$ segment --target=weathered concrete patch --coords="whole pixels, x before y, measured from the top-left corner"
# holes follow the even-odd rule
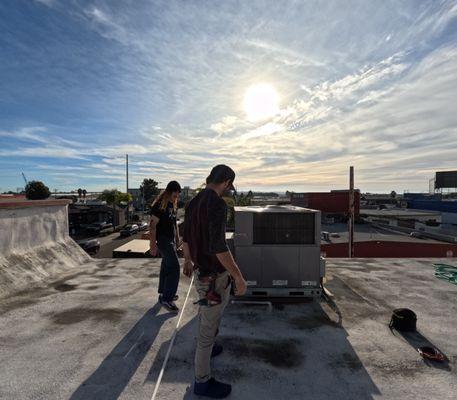
[[[125,313],[125,311],[117,308],[89,308],[78,307],[70,309],[52,315],[52,319],[55,324],[64,325],[68,325],[78,323],[88,319],[92,319],[98,321],[102,321],[106,320],[115,323],[120,321],[122,317]]]
[[[293,317],[288,319],[288,323],[292,326],[297,329],[304,330],[310,330],[317,329],[324,326],[328,326],[336,328],[341,328],[341,326],[336,322],[332,320],[325,314],[321,315],[315,315],[299,316]]]
[[[76,289],[79,286],[75,284],[61,283],[59,284],[53,285],[53,288],[58,291],[63,292],[71,291]]]
[[[102,279],[111,279],[119,277],[115,275],[103,274],[98,274],[94,275],[95,278]]]
[[[364,367],[362,363],[356,354],[352,354],[346,352],[341,354],[336,355],[333,360],[329,364],[329,366],[335,369],[348,369],[354,371],[360,370]]]
[[[256,325],[258,322],[258,318],[259,314],[257,312],[249,311],[246,312],[242,311],[234,312],[232,311],[228,314],[237,318],[241,321],[245,323],[247,323],[251,325]]]
[[[392,363],[394,362],[374,363],[372,366],[376,368],[378,373],[386,378],[390,378],[393,376],[397,376],[406,377],[410,378],[422,373],[429,368],[426,365],[422,360],[418,359],[418,360],[411,362],[404,362]]]
[[[305,355],[301,353],[297,340],[272,340],[243,338],[243,339],[232,337],[222,337],[218,339],[226,351],[238,358],[256,359],[264,362],[278,368],[292,368],[300,366],[305,359]]]
[[[249,376],[250,376],[247,369],[244,369],[236,367],[221,367],[217,368],[213,368],[212,371],[215,376],[219,376],[222,377],[229,382],[236,382],[240,380]]]
[[[39,301],[38,299],[26,298],[20,298],[13,301],[8,302],[2,305],[1,309],[0,310],[0,315],[9,312],[25,307],[37,304]]]
[[[46,288],[35,287],[28,290],[22,290],[17,293],[11,300],[2,300],[0,303],[0,315],[8,312],[34,305],[38,304],[42,298],[49,296],[54,293]]]

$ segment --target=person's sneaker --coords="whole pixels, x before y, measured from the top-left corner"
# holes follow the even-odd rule
[[[218,381],[212,378],[205,382],[201,383],[195,382],[194,385],[194,394],[199,396],[203,396],[220,399],[227,397],[231,392],[231,385],[223,383]]]
[[[179,312],[179,308],[175,305],[173,301],[166,301],[162,300],[161,305],[166,309],[171,312],[177,313]]]
[[[215,342],[212,349],[211,358],[213,358],[221,354],[223,350],[223,346]]]
[[[160,292],[159,294],[159,303],[162,303],[162,298],[163,296]],[[179,298],[178,294],[177,296],[176,294],[173,298],[173,301],[177,301]]]

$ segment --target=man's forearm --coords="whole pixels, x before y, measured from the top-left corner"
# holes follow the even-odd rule
[[[229,272],[233,279],[239,279],[243,278],[242,274],[233,258],[233,257],[230,251],[226,251],[226,252],[216,254],[216,256],[225,269]]]
[[[183,242],[183,247],[182,245],[184,259],[187,261],[191,260],[191,256],[189,247],[187,243],[185,242]]]

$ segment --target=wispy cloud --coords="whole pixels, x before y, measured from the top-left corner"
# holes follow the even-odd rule
[[[55,6],[57,2],[57,0],[34,0],[35,2],[40,3],[46,6],[51,7]]]
[[[28,140],[36,142],[45,143],[47,142],[47,139],[38,133],[46,132],[46,127],[24,127],[17,130],[10,131],[0,130],[0,137],[13,139],[20,140]]]

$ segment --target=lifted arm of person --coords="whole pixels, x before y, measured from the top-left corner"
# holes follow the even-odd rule
[[[151,256],[155,257],[157,254],[156,230],[156,227],[159,221],[159,218],[151,214],[149,227],[150,241],[150,252]]]

